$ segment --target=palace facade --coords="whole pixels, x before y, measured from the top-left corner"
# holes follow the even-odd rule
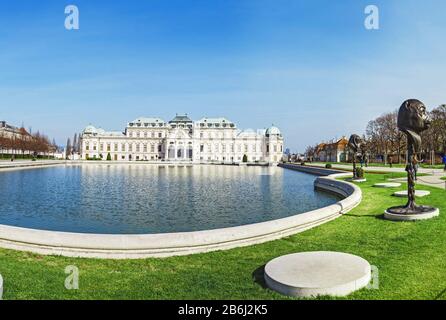
[[[178,161],[200,163],[229,163],[254,162],[274,164],[280,161],[283,155],[283,137],[279,129],[275,126],[261,130],[239,130],[234,123],[225,118],[203,118],[197,121],[193,121],[186,115],[178,115],[168,123],[159,118],[139,118],[127,124],[124,132],[107,131],[90,125],[86,127],[81,136],[82,159],[99,159],[115,161]]]

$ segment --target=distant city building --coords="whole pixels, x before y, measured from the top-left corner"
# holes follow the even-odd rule
[[[29,136],[29,133],[23,128],[16,127],[7,123],[6,121],[0,121],[0,136],[3,137],[8,138],[12,138],[22,136]]]
[[[314,161],[331,162],[344,162],[348,161],[348,141],[345,136],[340,139],[331,141],[318,144],[314,153]]]
[[[197,121],[193,121],[186,115],[178,115],[168,123],[159,118],[138,118],[128,123],[124,132],[107,131],[90,125],[86,127],[81,136],[82,159],[108,159],[114,161],[187,161],[197,163],[231,163],[252,162],[276,163],[282,160],[284,139],[279,129],[273,126],[265,130],[239,130],[235,123],[225,118],[203,118]]]
[[[305,158],[305,156],[301,154],[297,153],[291,153],[293,154],[289,154],[287,158],[287,161],[292,162],[300,162],[304,160]]]
[[[19,128],[9,124],[5,121],[0,121],[0,153],[3,157],[4,154],[30,154],[30,151],[21,149],[23,147],[19,141],[23,141],[31,138],[29,133],[23,128]]]

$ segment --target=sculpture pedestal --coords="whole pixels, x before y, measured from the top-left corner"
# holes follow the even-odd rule
[[[306,252],[291,254],[279,257],[269,262],[265,267],[265,279],[267,286],[271,289],[284,295],[300,297],[315,297],[324,295],[337,296],[345,296],[368,285],[371,279],[371,266],[367,261],[360,257],[350,254],[338,252],[329,252],[321,251],[319,252]]]
[[[395,221],[410,221],[425,220],[433,218],[439,215],[440,213],[439,209],[434,207],[426,206],[418,206],[416,210],[411,210],[402,205],[398,207],[393,207],[386,210],[384,214],[384,218],[388,220]]]

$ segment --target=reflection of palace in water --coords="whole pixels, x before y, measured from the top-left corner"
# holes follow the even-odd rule
[[[135,162],[134,164],[120,163],[113,165],[107,165],[103,163],[92,162],[87,165],[80,166],[81,170],[80,191],[82,195],[79,199],[86,202],[96,199],[97,195],[92,189],[103,183],[105,176],[108,184],[119,182],[120,190],[130,191],[131,197],[140,197],[151,203],[164,202],[171,195],[186,202],[189,209],[200,210],[206,209],[215,210],[216,201],[226,206],[233,203],[234,199],[245,194],[256,195],[260,198],[250,200],[263,204],[267,216],[272,206],[277,207],[284,204],[284,172],[287,170],[276,166],[231,166],[173,164],[148,164]],[[215,200],[196,203],[188,201],[198,195]],[[72,167],[78,167],[77,163]]]
[[[197,121],[193,121],[186,115],[178,115],[168,123],[159,118],[139,118],[129,123],[123,132],[110,132],[89,125],[82,133],[82,159],[99,159],[117,161],[184,161],[198,163],[228,163],[255,162],[276,163],[281,160],[283,152],[283,137],[279,129],[275,126],[262,130],[239,130],[234,123],[224,118],[203,118]]]

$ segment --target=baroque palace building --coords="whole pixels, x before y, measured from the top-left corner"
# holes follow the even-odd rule
[[[159,118],[139,118],[127,124],[124,132],[110,132],[90,125],[86,127],[81,136],[82,154],[82,159],[99,159],[117,161],[178,161],[200,163],[229,163],[254,162],[274,164],[282,160],[284,139],[279,129],[273,126],[265,130],[248,130],[242,131],[237,128],[236,124],[225,118],[203,118],[197,121],[193,121],[186,115],[178,115],[168,123]]]

